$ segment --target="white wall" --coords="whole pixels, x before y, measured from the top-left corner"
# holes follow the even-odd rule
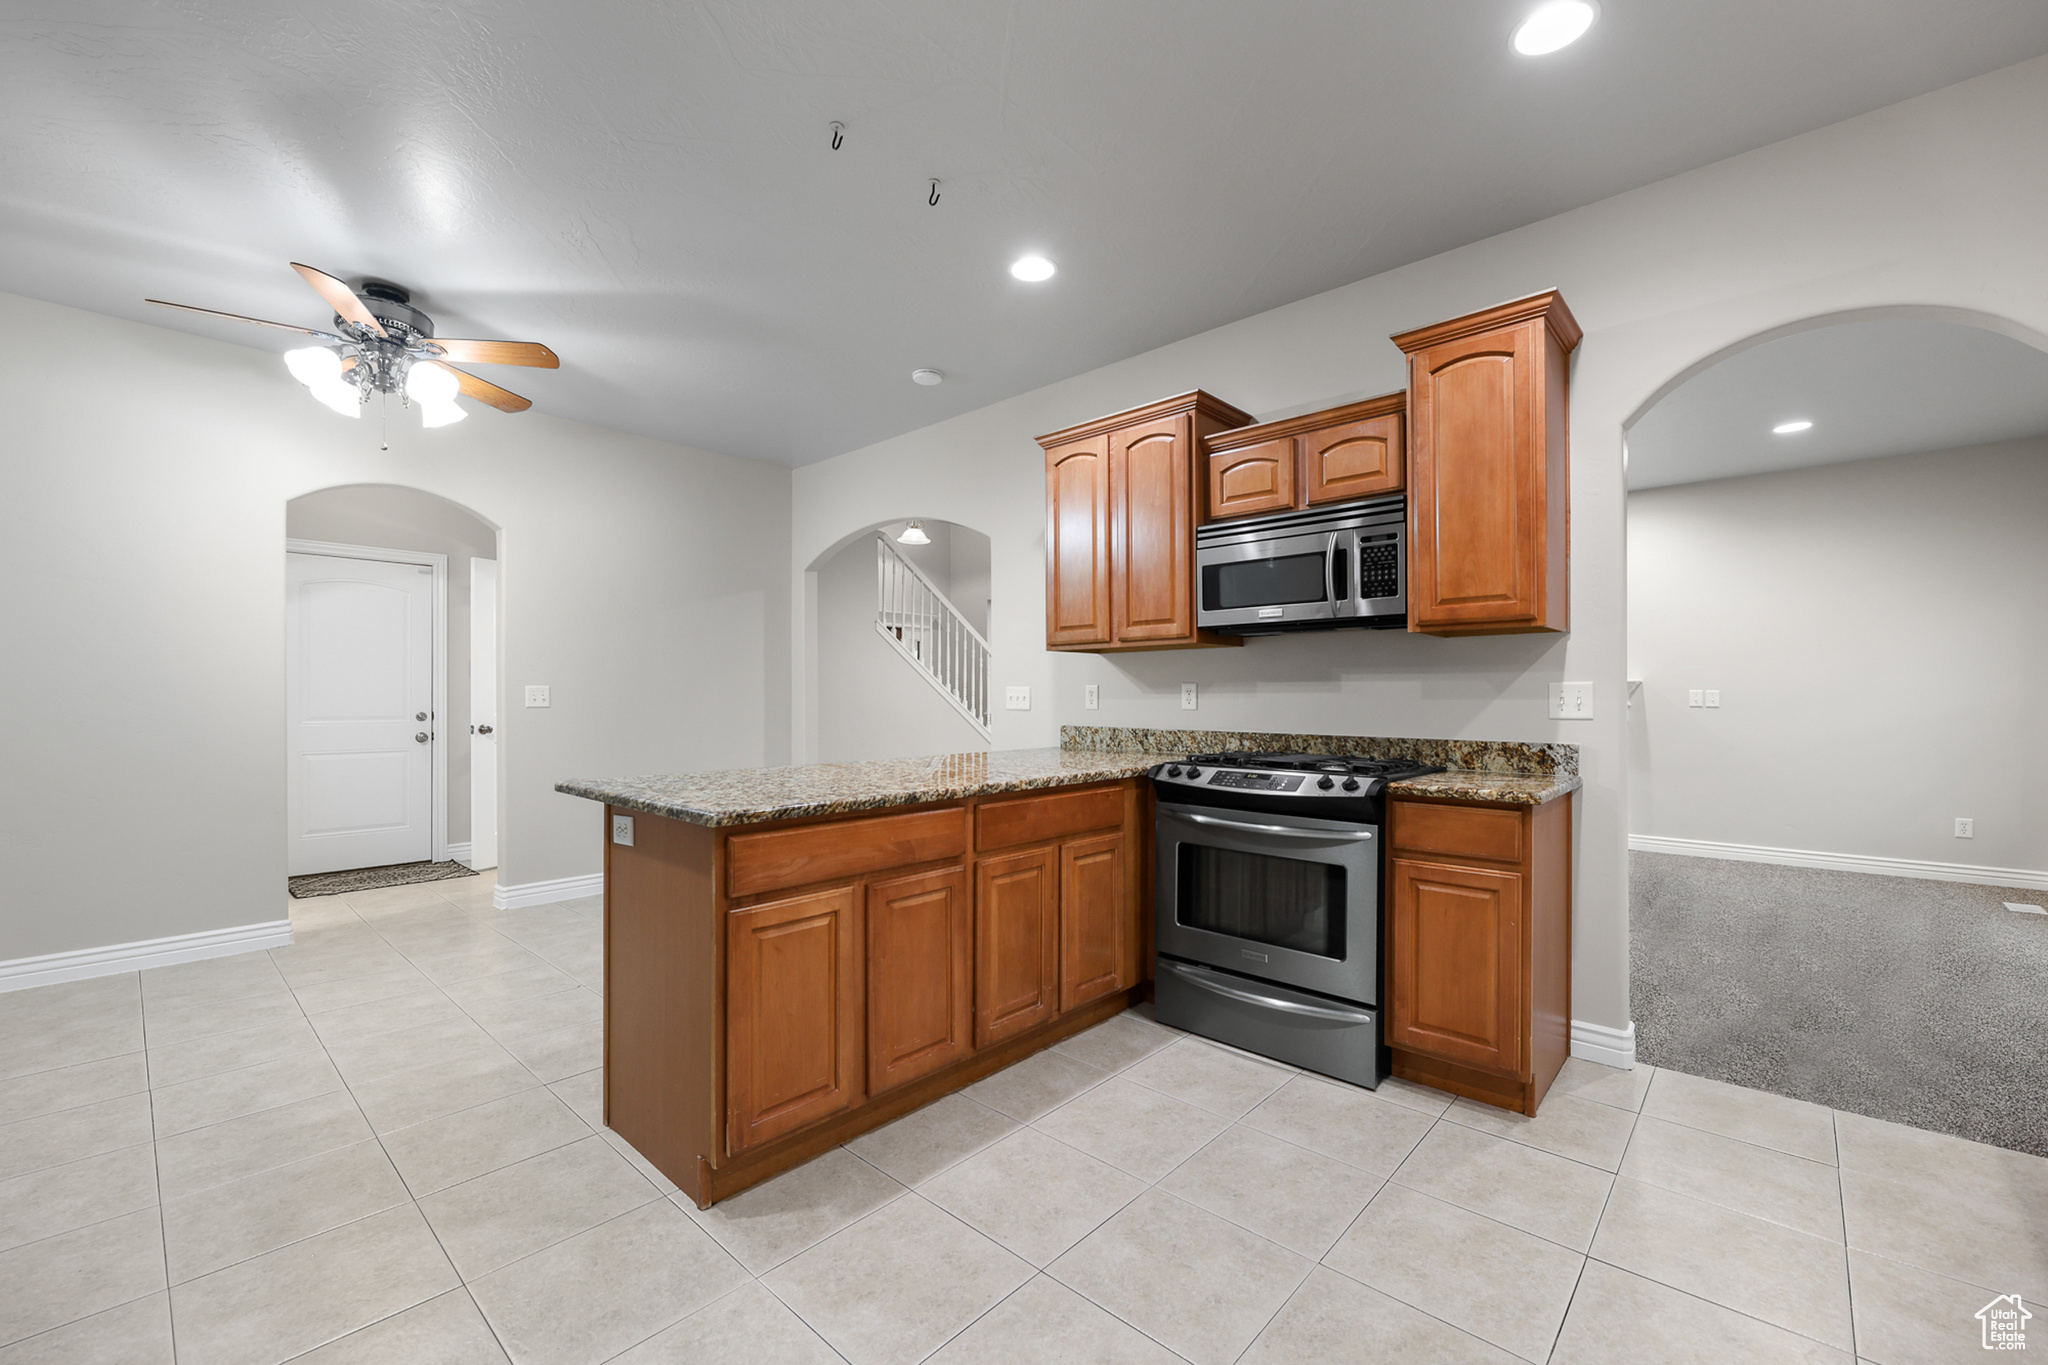
[[[381,485],[328,488],[291,500],[286,509],[286,534],[290,538],[444,554],[447,558],[446,610],[447,714],[435,729],[447,751],[447,840],[452,844],[471,843],[470,624],[471,559],[496,559],[496,531],[458,506],[414,489]]]
[[[600,809],[551,790],[561,778],[779,762],[787,753],[788,470],[555,419],[540,409],[514,417],[480,410],[458,426],[427,432],[393,410],[389,452],[379,452],[375,416],[352,422],[321,409],[287,374],[275,354],[25,299],[0,297],[0,636],[8,653],[0,682],[0,961],[274,920],[284,915],[283,551],[286,501],[319,488],[368,483],[412,485],[464,506],[500,531],[503,681],[510,694],[527,682],[552,685],[552,709],[501,712],[501,882],[515,885],[597,872],[600,866]]]
[[[1574,962],[1575,1016],[1611,1028],[1628,1023],[1623,426],[1688,371],[1759,335],[1848,310],[1930,307],[2004,318],[2035,339],[2048,332],[2048,254],[2040,251],[2039,224],[2048,218],[2048,181],[2027,173],[2048,137],[2048,60],[2036,60],[1362,281],[796,472],[792,564],[801,567],[854,528],[902,514],[901,490],[916,490],[919,514],[973,525],[991,534],[996,685],[1030,682],[1041,702],[1031,713],[996,712],[996,746],[1055,743],[1059,723],[1183,725],[1578,742],[1583,762]],[[1587,331],[1572,365],[1572,632],[1569,637],[1432,640],[1341,634],[1255,641],[1241,650],[1119,656],[1051,655],[1043,647],[1043,471],[1034,435],[1199,386],[1269,420],[1403,387],[1404,364],[1388,335],[1555,285]],[[815,696],[801,628],[810,604],[797,583],[796,745],[815,742]],[[1548,721],[1547,683],[1568,678],[1596,683],[1594,721]],[[1175,683],[1203,684],[1202,710],[1181,712]],[[1103,710],[1081,710],[1082,683],[1102,684]]]
[[[1629,495],[1629,672],[1646,682],[1632,716],[1631,834],[1999,868],[2048,870],[2048,706],[2048,438],[1647,490]],[[1689,707],[1691,688],[1719,690],[1719,709]],[[1954,817],[1974,819],[1975,839],[1953,837]]]

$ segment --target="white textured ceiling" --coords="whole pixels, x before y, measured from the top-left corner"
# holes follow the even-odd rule
[[[1896,455],[1950,449],[2048,434],[2048,353],[1999,333],[1953,322],[1880,320],[1840,324],[1788,335],[1738,353],[1684,382],[1641,418],[1628,434],[1628,488],[1634,490]],[[1779,436],[1771,428],[1800,419],[1814,423],[1807,431]]]
[[[1545,60],[1513,56],[1506,37],[1533,0],[1011,0],[764,0],[314,4],[301,0],[10,0],[0,18],[0,289],[282,350],[282,340],[144,309],[145,294],[313,325],[326,316],[285,262],[408,284],[445,334],[541,340],[563,356],[559,373],[486,369],[548,411],[727,452],[805,463],[1757,146],[2048,51],[2048,4],[2024,0],[1612,0],[1585,41]],[[1060,263],[1049,285],[1016,284],[1004,266],[1028,248]],[[916,366],[945,370],[942,387],[912,386]],[[848,125],[844,149],[827,147],[831,119]]]

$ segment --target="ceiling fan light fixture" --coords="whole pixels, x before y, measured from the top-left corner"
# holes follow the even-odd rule
[[[434,363],[414,363],[408,370],[405,380],[405,392],[409,398],[424,405],[452,403],[459,390],[459,381],[454,373]]]
[[[304,347],[285,352],[283,358],[288,370],[297,381],[310,388],[339,380],[342,372],[341,356],[335,351],[326,347]]]
[[[899,543],[910,545],[927,545],[931,543],[930,537],[923,529],[920,522],[913,519],[897,538]]]
[[[422,426],[429,429],[447,426],[465,419],[468,414],[458,403],[451,400],[444,402],[421,402]]]
[[[359,388],[336,375],[334,379],[309,385],[309,389],[316,400],[336,413],[351,418],[360,418],[362,396]]]
[[[1590,0],[1548,0],[1528,15],[1512,36],[1515,51],[1525,56],[1541,56],[1556,52],[1576,41],[1588,31],[1598,17],[1598,6]]]

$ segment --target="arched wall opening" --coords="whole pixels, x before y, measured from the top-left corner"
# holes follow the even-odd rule
[[[815,762],[835,762],[988,749],[990,743],[877,632],[877,541],[886,540],[892,551],[915,566],[984,641],[989,638],[993,610],[990,537],[971,527],[933,517],[916,519],[926,544],[903,542],[910,518],[873,523],[846,535],[815,557],[805,569],[806,616],[804,650],[810,672]]]
[[[498,528],[460,503],[414,487],[392,484],[349,484],[318,489],[287,500],[285,522],[288,542],[359,546],[442,556],[446,566],[440,691],[447,711],[433,718],[433,741],[445,748],[445,766],[438,784],[442,841],[451,859],[477,866],[476,848],[496,849],[503,824],[497,790],[501,765],[487,765],[492,790],[480,804],[493,826],[480,841],[472,798],[473,755],[477,743],[472,698],[473,561],[500,561]],[[493,593],[490,618],[496,620],[495,572],[485,588]],[[487,853],[480,864],[495,867],[498,857]],[[493,678],[495,692],[502,698],[502,680]],[[480,742],[496,744],[494,735]]]
[[[2048,719],[2037,702],[2048,646],[2048,337],[1995,316],[1954,308],[1888,307],[1822,315],[1761,332],[1684,368],[1635,411],[1626,427],[1628,830],[1631,864],[1631,994],[1641,1060],[1927,1128],[2048,1153],[2016,1098],[2048,1086],[2048,1064],[2014,1058],[2001,1040],[2048,1030],[2048,1004],[2029,983],[2048,967],[2048,948],[2004,903],[2038,901],[2048,885],[2048,800],[2033,777],[2048,760]]]

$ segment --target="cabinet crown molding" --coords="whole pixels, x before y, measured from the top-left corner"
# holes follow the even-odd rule
[[[1204,438],[1204,449],[1212,453],[1283,438],[1336,425],[1407,412],[1408,390],[1398,391],[1346,405],[1252,426],[1239,427]]]
[[[1183,412],[1200,412],[1230,427],[1239,427],[1252,423],[1252,415],[1204,391],[1194,390],[1133,409],[1096,419],[1038,437],[1037,442],[1044,447],[1057,446],[1099,435],[1138,423]]]
[[[1567,354],[1582,340],[1582,330],[1558,291],[1551,290],[1499,305],[1455,319],[1394,335],[1391,339],[1404,353],[1411,354],[1437,345],[1520,323],[1542,318]]]

